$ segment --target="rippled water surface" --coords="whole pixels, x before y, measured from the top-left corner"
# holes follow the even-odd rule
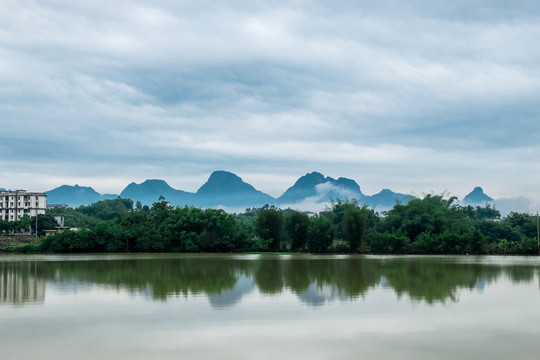
[[[218,255],[151,255],[7,256],[0,256],[0,357],[7,359],[369,359],[538,359],[540,336],[540,259],[533,257],[490,257],[340,256]]]

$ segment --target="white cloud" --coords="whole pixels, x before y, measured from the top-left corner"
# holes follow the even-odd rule
[[[516,197],[514,198],[503,198],[495,200],[495,206],[500,212],[503,217],[507,215],[512,212],[535,213],[540,208],[538,205],[540,204],[533,204],[531,200],[524,197]]]
[[[213,170],[224,168],[261,178],[269,173],[277,181],[261,181],[261,190],[278,194],[291,185],[291,178],[313,170],[354,178],[370,194],[386,187],[405,193],[449,190],[461,196],[477,185],[492,188],[494,196],[509,198],[523,196],[540,201],[533,178],[540,175],[538,161],[540,68],[535,40],[540,34],[540,8],[532,1],[519,1],[489,6],[480,1],[440,1],[331,3],[307,1],[257,1],[197,2],[95,1],[89,2],[5,0],[0,5],[0,157],[14,175],[1,178],[10,187],[17,187],[17,172],[28,175],[28,187],[42,188],[41,183],[82,178],[111,190],[125,179],[168,178],[180,188],[192,188]],[[62,169],[52,166],[58,163],[70,164]]]

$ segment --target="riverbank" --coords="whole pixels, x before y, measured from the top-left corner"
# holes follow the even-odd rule
[[[8,249],[11,248],[28,246],[29,245],[38,246],[43,238],[37,238],[34,236],[22,236],[16,235],[18,236],[4,236],[0,237],[0,252],[9,252]]]

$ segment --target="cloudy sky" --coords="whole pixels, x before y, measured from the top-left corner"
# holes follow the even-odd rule
[[[479,184],[493,198],[525,197],[540,204],[540,3],[536,0],[370,1],[269,1],[247,0],[220,1],[122,0],[117,1],[1,0],[0,13],[0,187],[44,191],[65,184],[92,186],[101,193],[118,193],[130,182],[160,177],[179,190],[196,191],[214,169],[231,170],[262,191],[277,197],[300,176],[315,170],[332,177],[344,176],[356,180],[367,195],[385,188],[416,195],[447,191],[461,198]]]

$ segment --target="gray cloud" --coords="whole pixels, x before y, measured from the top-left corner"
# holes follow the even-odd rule
[[[373,194],[385,186],[404,193],[448,190],[462,196],[476,185],[493,188],[492,196],[505,197],[527,196],[538,202],[540,193],[528,178],[540,175],[538,161],[540,73],[538,39],[540,35],[540,5],[535,1],[337,1],[229,1],[225,2],[151,1],[89,2],[6,0],[0,6],[0,163],[8,169],[1,186],[16,188],[23,172],[33,179],[24,186],[45,190],[42,183],[75,181],[100,184],[102,192],[120,191],[120,181],[161,177],[187,190],[213,170],[223,167],[238,173],[275,197],[294,182],[294,178],[312,170],[353,178]]]
[[[538,209],[539,204],[533,204],[530,199],[522,197],[517,197],[515,198],[508,198],[496,199],[495,203],[495,207],[499,210],[502,216],[506,216],[511,212],[523,212],[534,213],[534,210]]]

